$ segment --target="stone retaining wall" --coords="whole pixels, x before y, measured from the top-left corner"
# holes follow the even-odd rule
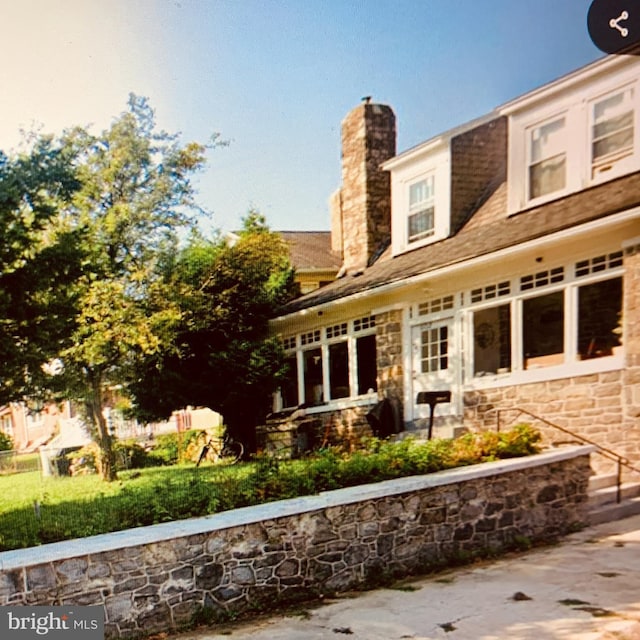
[[[398,576],[429,570],[479,554],[512,548],[527,539],[531,542],[561,536],[585,521],[590,447],[568,447],[531,457],[495,462],[428,475],[383,482],[227,512],[204,518],[175,522],[23,550],[0,553],[0,605],[89,605],[104,606],[107,638],[121,638],[178,628],[191,622],[198,613],[211,619],[249,610],[307,599],[315,596],[375,584],[384,576]]]

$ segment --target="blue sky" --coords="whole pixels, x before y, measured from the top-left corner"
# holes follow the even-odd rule
[[[181,131],[185,140],[204,141],[216,131],[231,144],[211,152],[207,170],[198,177],[199,202],[213,212],[212,225],[226,230],[236,228],[250,205],[260,209],[274,229],[329,229],[328,197],[340,184],[340,121],[365,95],[394,107],[398,120],[398,151],[402,151],[446,129],[464,123],[521,94],[603,56],[587,36],[586,21],[590,0],[25,0],[0,0],[0,83],[0,149],[10,149],[18,143],[20,127],[40,126],[42,132],[59,132],[64,126],[93,124],[98,131],[125,108],[129,91],[149,97],[160,126],[172,132]]]

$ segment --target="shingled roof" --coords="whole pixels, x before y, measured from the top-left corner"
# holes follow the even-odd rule
[[[331,250],[331,233],[327,231],[278,231],[289,247],[291,262],[297,270],[313,270],[317,269],[338,270],[341,266],[342,262],[339,254]]]
[[[387,252],[376,262],[357,275],[348,275],[318,290],[292,301],[281,308],[277,316],[282,316],[353,295],[382,286],[514,246],[629,209],[640,204],[640,171],[632,174],[582,191],[514,215],[474,225],[474,216],[454,235],[442,241],[393,257]]]

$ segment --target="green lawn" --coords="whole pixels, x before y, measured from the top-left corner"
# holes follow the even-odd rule
[[[98,475],[52,478],[41,478],[39,471],[0,476],[0,550],[32,546],[48,542],[78,537],[200,515],[232,507],[231,499],[242,501],[242,493],[251,494],[243,486],[253,467],[250,463],[231,467],[211,466],[195,469],[194,465],[158,467],[120,472],[118,481],[106,484]],[[227,495],[225,500],[220,495],[223,488]]]
[[[120,472],[118,481],[106,484],[97,474],[42,479],[38,471],[0,476],[0,551],[199,516],[240,507],[405,476],[420,474],[502,458],[529,455],[537,451],[540,434],[527,425],[520,425],[505,433],[468,434],[455,440],[433,440],[425,443],[406,439],[397,443],[372,440],[365,443],[363,449],[347,454],[333,449],[322,450],[304,459],[289,461],[261,458],[253,462],[234,465],[204,465],[197,469],[194,464],[152,467]]]

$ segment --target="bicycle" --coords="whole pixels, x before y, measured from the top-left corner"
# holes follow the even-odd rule
[[[201,451],[195,467],[198,467],[207,459],[215,464],[234,464],[240,460],[244,453],[244,446],[239,442],[234,441],[231,437],[225,434],[221,437],[210,438],[206,432],[202,432],[201,436],[205,436],[207,439]]]

